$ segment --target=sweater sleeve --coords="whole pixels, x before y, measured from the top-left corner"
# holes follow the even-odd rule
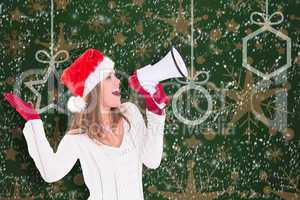
[[[62,139],[59,144],[56,152],[54,153],[46,137],[44,129],[42,119],[34,119],[26,122],[23,129],[23,133],[27,143],[29,154],[33,160],[42,177],[45,181],[49,183],[58,181],[66,175],[72,168],[76,162],[78,158],[77,150],[73,140],[72,135],[65,135]]]
[[[144,120],[140,111],[134,103],[130,103],[133,110],[135,122],[136,130],[136,137],[140,151],[140,157],[144,165],[149,168],[154,169],[158,168],[161,162],[163,150],[164,129],[165,119],[166,115],[159,115],[151,112],[146,109],[146,115],[148,123],[146,128]]]

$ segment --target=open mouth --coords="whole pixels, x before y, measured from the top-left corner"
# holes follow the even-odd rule
[[[120,92],[121,91],[115,91],[111,93],[114,95],[119,96],[121,95]]]

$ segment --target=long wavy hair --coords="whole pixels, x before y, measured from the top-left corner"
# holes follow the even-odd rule
[[[101,85],[99,82],[85,98],[87,105],[86,109],[82,112],[78,113],[74,113],[71,119],[71,122],[65,134],[81,134],[86,133],[91,139],[95,139],[100,141],[104,133],[105,135],[105,130],[102,125],[101,112],[100,104],[99,99]],[[120,121],[123,117],[125,119],[131,128],[131,124],[127,118],[124,114],[124,110],[117,107],[115,108],[111,108],[110,113],[111,111],[112,121],[111,130],[115,133],[118,127]]]

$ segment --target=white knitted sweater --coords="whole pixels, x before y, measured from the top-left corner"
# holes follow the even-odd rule
[[[147,110],[146,113],[148,124],[146,126],[141,113],[136,105],[130,102],[126,102],[120,106],[125,106],[126,110],[125,114],[131,123],[131,129],[129,132],[129,126],[124,118],[124,136],[120,148],[97,143],[92,140],[85,134],[79,134],[75,135],[67,134],[63,137],[59,144],[56,152],[54,152],[49,143],[45,134],[42,120],[36,119],[27,121],[24,127],[23,131],[27,144],[29,153],[33,160],[43,179],[49,183],[57,181],[63,178],[72,168],[79,158],[85,183],[90,193],[88,200],[144,200],[142,180],[142,164],[149,168],[154,169],[160,165],[163,149],[163,142],[165,115],[158,115]]]

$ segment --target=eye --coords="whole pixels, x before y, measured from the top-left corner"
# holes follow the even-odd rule
[[[111,79],[112,76],[110,75],[112,74],[108,75],[106,79]]]

